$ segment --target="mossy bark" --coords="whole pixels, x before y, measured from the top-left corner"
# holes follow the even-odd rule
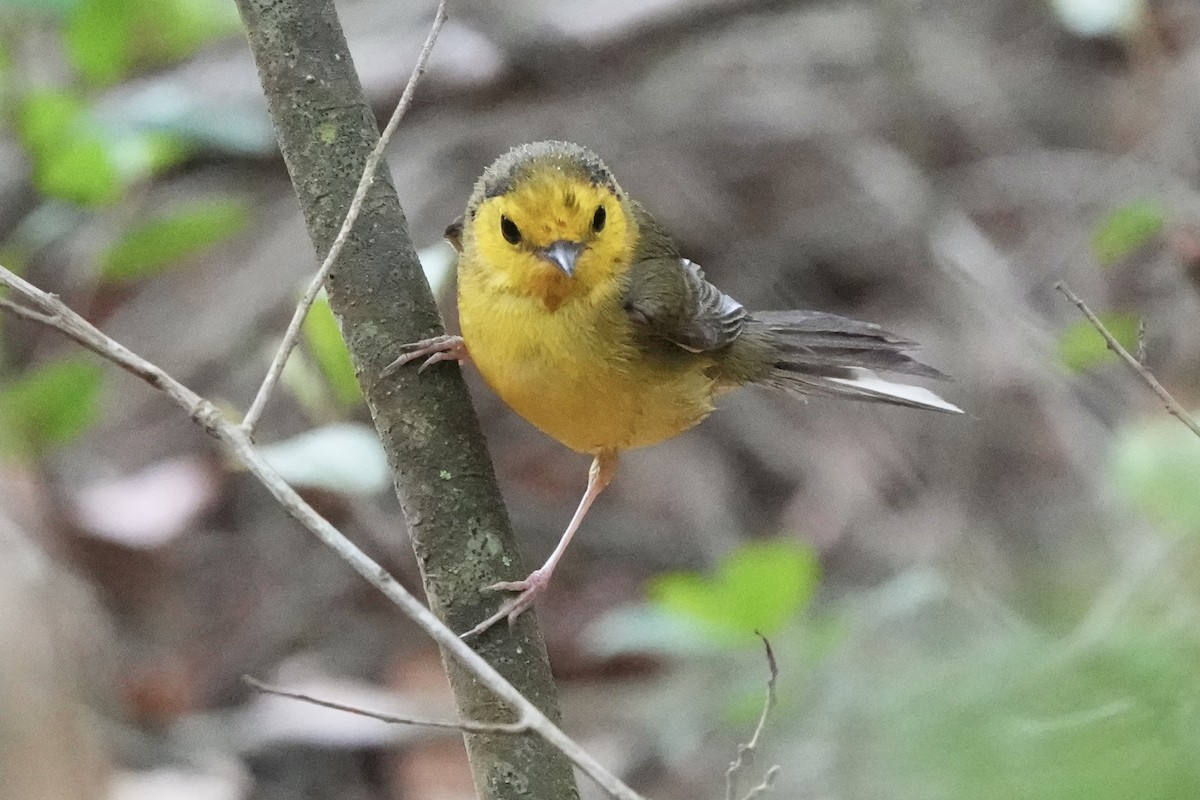
[[[398,353],[400,344],[441,333],[441,321],[412,244],[395,189],[385,168],[375,179],[349,241],[327,282],[330,304],[341,323],[371,413],[392,465],[395,486],[419,561],[430,606],[453,630],[467,630],[493,611],[498,598],[479,591],[483,585],[525,576],[480,429],[463,381],[454,366],[442,366],[418,376],[415,369],[402,370],[385,381],[377,376]],[[323,257],[339,230],[369,152],[378,140],[377,126],[363,96],[333,4],[327,0],[238,0],[282,151],[316,250]],[[468,735],[466,741],[479,796],[490,800],[542,798],[570,800],[579,796],[569,761],[537,736]],[[549,717],[558,719],[557,697],[534,614],[524,614],[512,628],[500,624],[474,642],[476,649]],[[482,721],[512,721],[512,713],[452,659],[444,659],[462,718]]]

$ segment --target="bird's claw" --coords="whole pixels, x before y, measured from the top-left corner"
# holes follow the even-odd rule
[[[496,612],[459,637],[465,639],[484,632],[505,618],[511,626],[519,615],[530,608],[549,582],[549,577],[539,570],[532,573],[525,579],[520,581],[500,582],[485,587],[484,591],[511,591],[518,592],[517,596],[505,601]]]
[[[437,363],[454,360],[461,364],[470,356],[462,336],[443,335],[401,345],[401,349],[406,351],[381,371],[381,377],[387,377],[402,367],[414,361],[425,358],[425,360],[418,369],[418,373]]]

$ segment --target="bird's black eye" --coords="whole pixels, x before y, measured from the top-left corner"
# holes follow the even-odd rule
[[[602,205],[596,209],[592,223],[593,231],[597,233],[603,230],[606,222],[606,208]]]
[[[521,233],[518,227],[507,216],[502,216],[500,225],[502,234],[507,241],[511,244],[518,244],[521,240]]]

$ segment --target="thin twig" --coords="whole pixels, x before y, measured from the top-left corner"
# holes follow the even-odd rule
[[[530,728],[528,724],[522,721],[511,723],[488,723],[472,721],[455,722],[418,719],[383,713],[319,698],[311,695],[285,690],[262,682],[248,675],[242,675],[242,681],[259,692],[297,700],[319,706],[374,719],[387,723],[457,730],[473,733],[500,734],[517,734],[529,732]]]
[[[736,800],[737,785],[741,772],[752,762],[767,720],[777,701],[776,686],[778,671],[776,659],[769,641],[758,633],[764,645],[770,673],[764,705],[755,729],[749,741],[738,746],[737,757],[726,770],[726,800]],[[767,770],[761,783],[752,789],[741,800],[748,800],[772,789],[780,767],[774,766]]]
[[[298,342],[303,322],[342,250],[357,218],[383,158],[385,148],[411,104],[417,84],[424,73],[431,51],[442,28],[447,19],[446,0],[440,0],[434,21],[420,52],[416,63],[399,101],[373,150],[367,157],[361,177],[342,225],[324,260],[299,302],[261,385],[241,424],[244,431],[251,436],[278,381],[288,358]]]
[[[1122,346],[1108,330],[1101,321],[1087,306],[1065,283],[1060,281],[1054,287],[1063,294],[1077,307],[1104,338],[1108,348],[1117,354],[1163,402],[1167,411],[1181,421],[1196,435],[1200,437],[1200,424],[1183,407],[1159,382],[1151,372]]]
[[[751,800],[763,794],[774,790],[774,786],[781,769],[780,765],[774,765],[766,772],[762,781],[743,796],[742,800]]]
[[[19,317],[46,325],[53,325],[53,320],[51,317],[22,305],[12,302],[6,298],[0,297],[0,307]]]
[[[104,334],[60,301],[0,266],[0,284],[8,287],[48,316],[47,324],[87,348],[165,392],[211,435],[224,444],[236,459],[267,488],[285,510],[395,604],[444,650],[451,653],[501,700],[510,706],[531,729],[560,751],[611,796],[620,800],[644,800],[559,728],[485,660],[389,574],[319,514],[267,463],[243,428],[227,419],[213,403],[197,394],[158,367]]]

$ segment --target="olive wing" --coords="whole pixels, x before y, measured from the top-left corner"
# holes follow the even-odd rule
[[[648,335],[670,342],[690,352],[702,352],[716,350],[731,344],[743,330],[748,315],[743,306],[705,280],[701,268],[688,259],[666,257],[645,259],[631,266],[621,305],[629,319]]]

